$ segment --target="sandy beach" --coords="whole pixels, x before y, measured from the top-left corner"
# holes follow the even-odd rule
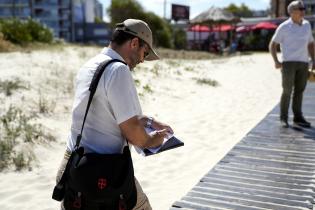
[[[144,157],[132,151],[135,170],[135,174],[149,198],[154,210],[165,210],[187,193],[199,180],[208,171],[278,103],[281,92],[281,76],[279,71],[274,68],[271,56],[267,52],[247,55],[236,55],[231,57],[203,60],[194,60],[164,59],[160,61],[146,62],[137,67],[133,73],[144,115],[149,115],[172,126],[176,137],[185,142],[186,146],[149,157]],[[40,100],[45,102],[46,112],[40,113],[37,122],[43,124],[56,138],[55,142],[31,145],[38,159],[29,170],[16,171],[10,168],[0,172],[0,210],[58,210],[59,203],[51,199],[52,190],[55,183],[55,176],[65,149],[66,140],[70,126],[71,110],[73,98],[73,81],[80,66],[90,58],[99,52],[102,48],[90,47],[69,46],[64,48],[49,50],[41,50],[26,52],[0,53],[0,80],[7,80],[18,77],[28,85],[29,89],[15,91],[9,98],[0,92],[0,102],[2,107],[7,107],[13,104],[22,108],[26,111],[38,110]],[[217,85],[211,85],[211,81],[216,81]]]

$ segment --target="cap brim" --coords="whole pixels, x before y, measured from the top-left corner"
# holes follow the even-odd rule
[[[151,48],[149,52],[149,55],[144,59],[147,61],[151,61],[160,59],[160,58],[155,51]]]

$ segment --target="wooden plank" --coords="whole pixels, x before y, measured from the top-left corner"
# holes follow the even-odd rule
[[[294,177],[290,177],[283,175],[281,176],[277,175],[273,175],[261,173],[253,173],[243,172],[219,168],[216,168],[211,171],[211,174],[215,174],[217,175],[224,174],[230,176],[237,177],[248,178],[257,179],[265,181],[272,180],[279,183],[283,182],[284,183],[288,183],[295,184],[303,186],[306,186],[311,184],[315,184],[315,180],[314,179],[310,180],[309,179],[307,180],[299,179]]]
[[[291,189],[279,188],[271,186],[257,185],[259,184],[254,185],[249,183],[242,183],[228,180],[211,178],[211,183],[210,181],[206,182],[201,182],[196,185],[197,186],[206,188],[206,187],[210,186],[215,183],[215,184],[220,185],[225,188],[227,186],[229,186],[241,189],[254,189],[259,191],[264,191],[270,193],[281,194],[280,198],[282,194],[285,194],[290,195],[296,197],[296,196],[300,196],[302,198],[296,200],[304,201],[308,201],[312,202],[314,199],[314,193],[310,191],[302,191]]]
[[[298,176],[302,176],[315,177],[314,172],[310,171],[307,171],[295,170],[291,168],[281,168],[268,165],[254,164],[250,164],[238,162],[233,162],[221,160],[219,163],[221,165],[232,167],[236,167],[245,169],[249,169],[262,171],[267,172],[284,174],[289,175]]]
[[[249,193],[253,195],[259,195],[276,198],[279,198],[287,200],[305,202],[310,203],[313,201],[313,197],[309,195],[291,194],[292,192],[285,190],[276,190],[273,188],[264,187],[262,188],[256,187],[254,189],[252,185],[241,184],[233,183],[235,184],[220,182],[213,182],[211,183],[200,183],[195,186],[192,190],[196,190],[197,191],[203,189],[212,189],[223,190],[221,189],[227,190],[232,192]]]
[[[279,173],[274,171],[268,170],[260,170],[249,168],[242,167],[242,168],[237,167],[229,165],[225,165],[217,164],[214,169],[215,170],[220,170],[233,172],[238,173],[250,174],[260,176],[265,176],[269,178],[282,179],[289,179],[302,181],[306,181],[312,183],[314,183],[315,181],[315,177],[313,176],[298,175],[296,174]]]
[[[279,121],[279,106],[277,106],[260,122],[236,145],[232,148],[226,156],[197,183],[180,201],[176,201],[171,208],[172,210],[183,209],[237,209],[241,210],[270,209],[282,210],[305,209],[312,209],[315,201],[315,127],[309,128],[298,128],[294,127],[286,128],[281,127]],[[315,84],[310,84],[306,90],[303,105],[303,113],[310,122],[315,126]],[[289,116],[292,117],[291,111]]]
[[[250,207],[237,204],[233,204],[227,203],[220,201],[214,201],[208,200],[207,204],[202,204],[201,202],[197,201],[192,201],[180,200],[182,201],[177,201],[172,205],[171,209],[174,210],[183,210],[181,209],[188,210],[196,209],[201,210],[211,210],[220,209],[220,210],[224,209],[243,210],[267,210],[264,208]]]

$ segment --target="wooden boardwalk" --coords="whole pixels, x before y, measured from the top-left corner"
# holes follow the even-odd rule
[[[313,205],[315,201],[315,83],[309,83],[304,95],[303,112],[307,120],[312,123],[312,128],[306,129],[292,127],[292,113],[290,113],[290,128],[281,128],[279,121],[279,106],[277,106],[255,127],[212,169],[183,197],[172,205],[171,210],[192,209],[230,209],[245,210],[268,209],[284,210],[303,209],[313,209]]]

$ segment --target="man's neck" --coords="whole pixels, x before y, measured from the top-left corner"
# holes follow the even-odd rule
[[[125,45],[119,46],[113,43],[110,43],[108,47],[109,48],[113,50],[121,56],[128,65],[129,60],[128,59],[127,53],[128,54],[126,50],[122,49],[126,46],[123,46]]]
[[[294,23],[300,25],[302,25],[303,19],[301,18],[295,18],[291,17],[291,19],[293,22]]]

